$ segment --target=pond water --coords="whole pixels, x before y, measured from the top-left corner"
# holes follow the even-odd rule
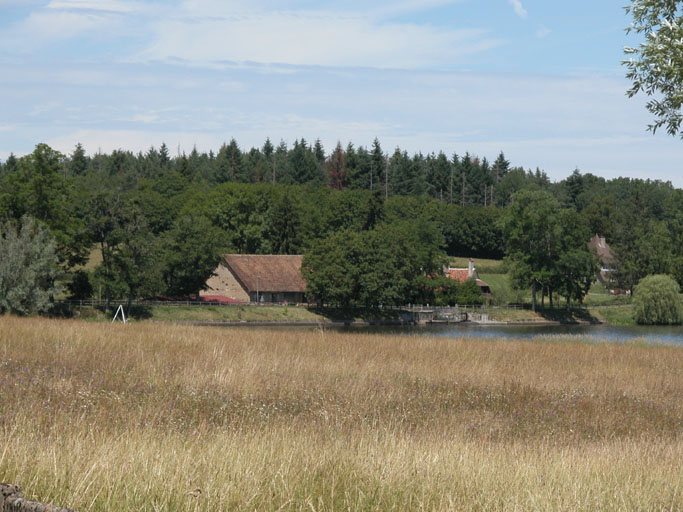
[[[683,346],[683,326],[623,326],[601,325],[550,325],[536,326],[504,325],[449,324],[439,325],[408,326],[332,327],[335,331],[346,332],[362,332],[414,336],[492,338],[507,338],[530,339],[557,336],[571,336],[592,337],[598,340],[605,340],[625,343],[629,342],[642,341],[655,344],[659,343],[672,344]]]

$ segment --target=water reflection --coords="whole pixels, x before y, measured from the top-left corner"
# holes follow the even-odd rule
[[[583,336],[606,340],[626,343],[641,340],[650,343],[659,343],[683,345],[683,326],[622,326],[600,325],[557,325],[547,326],[491,325],[461,324],[451,324],[447,325],[432,325],[403,327],[397,326],[391,326],[333,327],[332,329],[343,332],[347,331],[416,336],[451,337],[502,338],[510,338],[529,339],[560,335],[565,336]]]

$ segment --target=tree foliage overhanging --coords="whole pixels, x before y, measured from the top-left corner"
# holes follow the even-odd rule
[[[683,98],[683,3],[678,0],[635,0],[625,8],[633,17],[632,25],[626,30],[635,32],[645,38],[638,47],[627,47],[623,50],[630,58],[622,62],[628,68],[627,77],[633,84],[626,94],[630,97],[642,92],[651,97],[645,106],[654,116],[655,120],[648,128],[654,132],[663,126],[670,135],[680,135],[683,139],[683,133],[681,129]]]
[[[552,204],[546,219],[555,231],[552,265],[546,263],[537,271],[524,266],[530,263],[519,257],[515,268],[520,286],[532,274],[542,290],[579,300],[585,290],[585,271],[589,264],[584,250],[567,250],[588,234],[601,233],[613,247],[619,287],[630,289],[647,273],[669,273],[683,284],[683,192],[668,183],[621,178],[609,181],[577,170],[560,182],[552,183],[543,171],[513,167],[501,152],[493,163],[473,155],[409,154],[399,148],[387,154],[376,139],[370,147],[338,144],[328,156],[321,144],[298,140],[290,147],[284,142],[243,150],[234,139],[215,152],[171,155],[165,144],[138,154],[122,150],[88,156],[80,144],[68,156],[40,143],[31,154],[0,163],[0,221],[33,217],[50,231],[60,267],[56,280],[66,284],[75,296],[92,293],[107,300],[198,293],[223,253],[310,254],[321,244],[347,236],[354,243],[365,236],[380,258],[397,258],[396,254],[387,254],[382,244],[407,243],[417,224],[438,232],[439,254],[498,259],[517,250],[511,232],[504,234],[505,220],[523,194],[542,193]],[[399,283],[388,286],[386,294],[402,295],[403,302],[437,299],[417,283],[406,287]],[[426,267],[415,267],[410,271],[425,275]],[[558,275],[574,276],[565,282]],[[403,258],[413,257],[407,248]],[[378,302],[368,297],[359,302]],[[382,297],[381,304],[395,299]]]

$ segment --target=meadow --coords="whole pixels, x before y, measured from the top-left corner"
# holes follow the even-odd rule
[[[683,348],[670,346],[618,345],[555,337],[533,342],[398,337],[306,330],[215,328],[144,322],[125,325],[0,316],[0,481],[21,484],[27,497],[87,511],[124,510],[156,511],[279,510],[683,510]]]

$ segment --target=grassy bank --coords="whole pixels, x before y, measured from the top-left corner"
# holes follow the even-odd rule
[[[151,319],[163,321],[190,322],[311,322],[324,321],[324,318],[313,310],[304,307],[288,306],[152,306],[149,311]]]
[[[343,333],[202,328],[165,324],[112,325],[4,317],[0,319],[0,480],[23,485],[33,498],[68,505],[80,510],[499,510],[680,510],[683,506],[681,463],[683,456],[683,353],[680,348],[583,344],[571,341],[546,343],[392,337]]]
[[[317,323],[354,321],[363,322],[401,321],[398,312],[393,310],[387,310],[383,312],[369,312],[361,310],[322,310],[298,306],[154,306],[133,308],[133,320],[148,320],[168,322],[207,323],[235,322],[258,323]],[[600,322],[618,325],[635,325],[632,306],[628,304],[606,307],[573,308],[568,311],[563,308],[540,310],[536,313],[528,309],[484,308],[491,320],[514,323],[552,322],[571,323],[581,322],[596,323]],[[98,322],[110,322],[114,312],[107,315],[100,311],[88,307],[80,308],[76,306],[71,313],[77,319]]]

